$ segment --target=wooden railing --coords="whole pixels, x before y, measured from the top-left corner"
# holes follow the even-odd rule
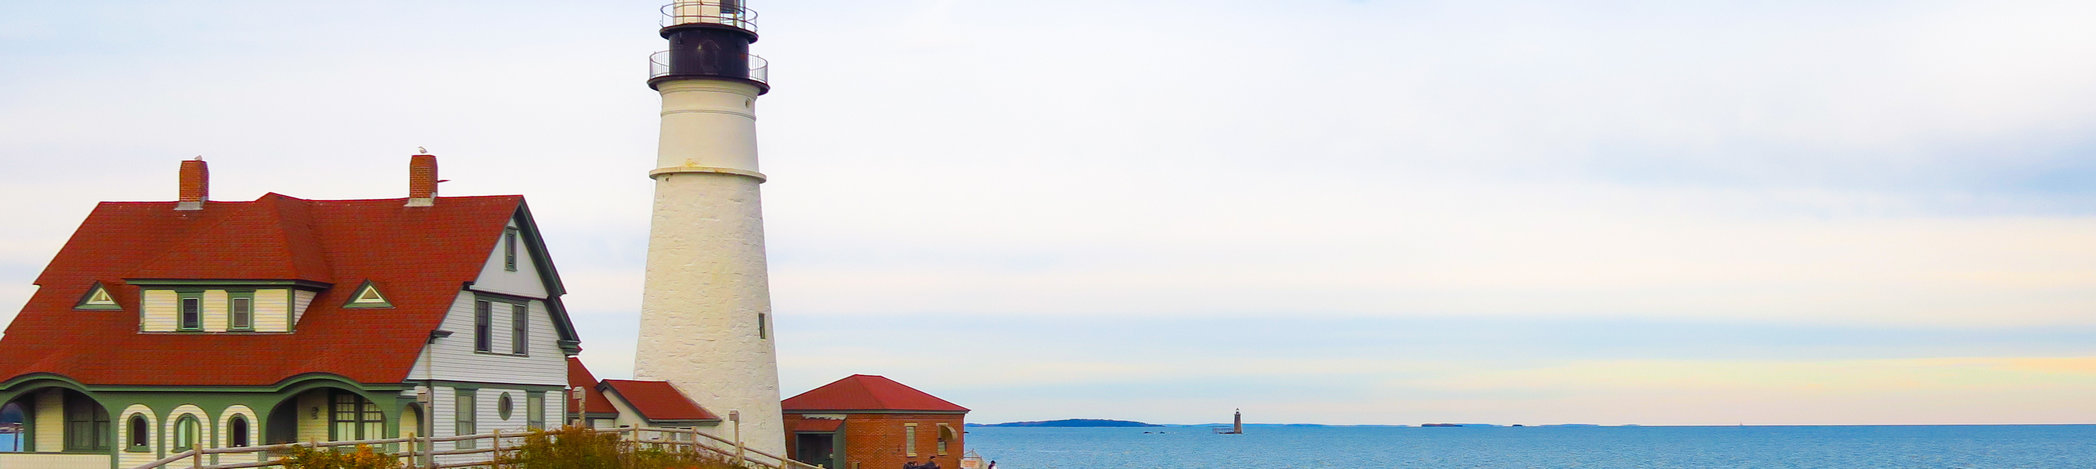
[[[359,446],[406,445],[406,451],[383,453],[409,462],[408,467],[435,469],[474,467],[492,467],[495,459],[504,452],[514,450],[529,433],[493,433],[444,437],[420,437],[349,441],[294,443],[251,447],[194,449],[178,453],[131,469],[239,469],[283,466],[287,461],[278,455],[303,447],[316,449]],[[624,427],[615,429],[591,429],[592,434],[616,433],[633,448],[651,448],[709,454],[727,459],[737,466],[755,469],[821,469],[782,456],[748,448],[742,444],[690,429]],[[210,455],[254,454],[261,461],[218,464],[205,464]],[[485,460],[422,465],[424,457],[433,460],[439,456],[476,455],[487,454]],[[437,442],[456,442],[475,441],[474,448],[428,451]],[[476,444],[485,439],[488,445]]]

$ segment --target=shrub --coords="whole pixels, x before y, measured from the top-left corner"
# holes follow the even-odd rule
[[[288,469],[401,469],[403,464],[393,455],[374,452],[369,445],[358,445],[353,452],[342,452],[326,449],[317,449],[309,447],[297,447],[290,451],[285,464]]]
[[[505,450],[495,461],[495,467],[502,469],[729,469],[737,467],[724,459],[694,452],[667,450],[651,445],[622,440],[617,433],[598,433],[586,428],[567,426],[555,431],[536,431],[526,436],[523,444]]]

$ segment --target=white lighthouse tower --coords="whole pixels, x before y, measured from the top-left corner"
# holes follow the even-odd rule
[[[749,45],[757,40],[755,15],[738,0],[680,0],[664,7],[661,34],[671,47],[652,56],[649,85],[662,95],[661,128],[657,161],[650,173],[655,191],[635,373],[637,379],[667,381],[725,421],[710,430],[717,436],[745,442],[750,448],[783,455],[784,439],[773,334],[759,184],[766,179],[759,171],[753,102],[768,90],[763,59],[748,54]]]

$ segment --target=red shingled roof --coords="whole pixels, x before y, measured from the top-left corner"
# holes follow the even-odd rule
[[[881,376],[873,375],[854,375],[786,399],[782,404],[783,409],[790,412],[841,411],[914,411],[937,412],[968,412],[968,409]]]
[[[30,373],[54,373],[91,385],[268,385],[305,373],[329,373],[366,383],[403,383],[429,332],[437,328],[465,283],[475,280],[509,220],[523,209],[522,196],[445,197],[430,207],[404,208],[405,199],[312,201],[271,193],[251,202],[208,202],[202,211],[175,211],[173,202],[105,202],[97,206],[35,282],[40,287],[0,339],[0,381]],[[124,279],[300,280],[333,285],[315,297],[292,334],[139,334],[138,289]],[[394,308],[342,309],[352,291],[367,280],[377,283]],[[107,286],[123,311],[76,311],[73,304],[97,281]]]
[[[665,381],[603,380],[603,386],[608,388],[620,398],[626,402],[645,419],[652,421],[719,420],[719,417],[704,409]]]
[[[568,357],[568,380],[570,389],[581,387],[586,390],[583,407],[585,413],[598,413],[615,414],[617,411],[598,388],[599,382],[577,357]]]

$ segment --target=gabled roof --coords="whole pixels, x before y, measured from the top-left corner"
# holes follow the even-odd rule
[[[623,400],[647,421],[688,421],[719,420],[719,417],[703,408],[665,381],[605,380],[600,387],[611,391],[613,397]]]
[[[208,202],[201,211],[176,211],[174,202],[105,202],[98,205],[35,282],[40,287],[0,338],[0,382],[25,374],[53,373],[90,385],[272,385],[301,374],[326,373],[365,383],[403,383],[430,332],[437,329],[465,284],[475,280],[511,218],[530,219],[521,196],[444,197],[430,207],[405,207],[405,199],[309,201],[271,193],[251,202]],[[286,280],[320,289],[291,334],[139,334],[139,288],[126,279]],[[72,306],[95,282],[102,282],[121,306],[122,311],[78,311]],[[354,289],[368,281],[382,285],[391,308],[343,309]],[[549,285],[548,309],[564,317],[557,285]],[[564,344],[575,338],[564,318],[555,322]],[[168,372],[204,366],[209,372]]]
[[[886,411],[952,412],[966,413],[968,409],[881,376],[873,375],[853,375],[787,399],[782,402],[783,410],[790,412],[817,412]]]
[[[585,389],[583,412],[588,413],[616,414],[617,411],[598,388],[599,382],[577,357],[568,357],[568,381],[570,389],[579,387]]]

